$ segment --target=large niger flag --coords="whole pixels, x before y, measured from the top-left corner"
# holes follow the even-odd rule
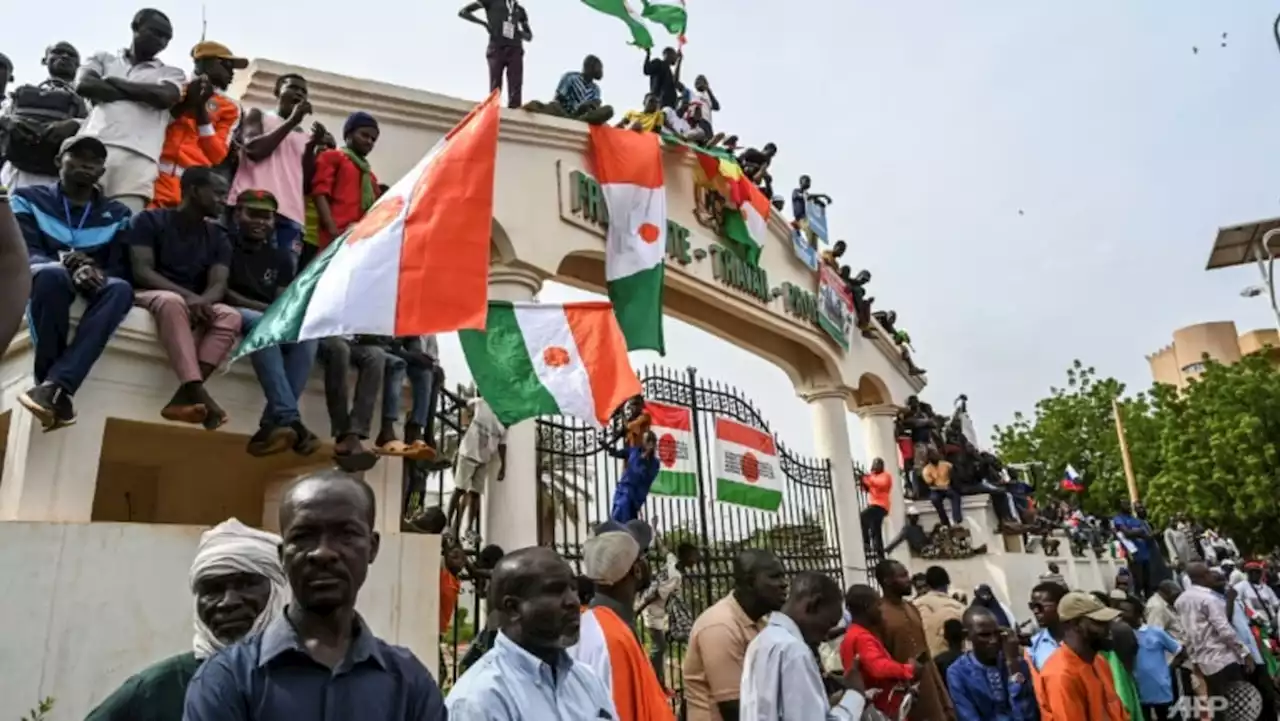
[[[609,216],[606,244],[605,272],[608,292],[629,350],[652,349],[664,354],[662,314],[667,212],[660,141],[658,135],[604,126],[589,126],[595,175],[605,200]]]
[[[775,512],[783,501],[783,480],[774,439],[770,434],[729,419],[717,418],[714,456],[716,481],[716,500]]]
[[[430,150],[417,166],[385,193],[357,224],[317,256],[272,305],[236,350],[233,359],[272,345],[349,334],[409,336],[485,327],[495,166],[499,126],[498,92],[494,92]]]
[[[614,703],[619,721],[674,721],[674,715],[652,664],[637,639],[634,631],[613,611],[603,606],[589,608],[583,613],[578,643],[568,650],[568,654],[575,662],[585,665],[604,683]]]
[[[627,0],[581,0],[585,5],[605,14],[613,16],[624,22],[628,27],[632,36],[631,44],[647,50],[653,47],[653,38],[647,26],[640,20],[638,15]]]
[[[554,304],[491,302],[484,332],[462,331],[458,335],[477,388],[505,426],[540,415],[563,414],[577,417],[599,426],[605,424],[619,404],[641,393],[641,386],[628,360],[626,349],[609,302]]]
[[[661,463],[659,472],[650,489],[651,494],[692,497],[697,495],[697,479],[693,448],[692,413],[691,408],[668,405],[649,401],[645,403],[645,412],[649,414],[651,421],[651,429],[657,438],[657,454]]]

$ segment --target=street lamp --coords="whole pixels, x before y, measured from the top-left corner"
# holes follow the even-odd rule
[[[1256,260],[1265,285],[1276,320],[1277,329],[1280,330],[1280,306],[1277,302],[1274,273],[1274,256],[1269,243],[1280,234],[1280,228],[1274,228],[1263,235],[1260,242],[1261,254],[1257,246],[1254,250]],[[1251,286],[1242,290],[1241,294],[1246,297],[1255,297],[1262,294],[1264,288],[1256,286]],[[1278,16],[1275,27],[1278,46],[1280,46],[1280,18]]]

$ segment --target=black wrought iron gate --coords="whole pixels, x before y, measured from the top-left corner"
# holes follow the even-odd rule
[[[773,432],[754,404],[737,389],[700,377],[692,367],[682,372],[663,368],[645,368],[641,375],[645,400],[689,408],[692,412],[693,457],[696,462],[698,495],[694,498],[650,495],[641,516],[655,526],[667,549],[674,550],[678,543],[691,542],[701,550],[701,564],[684,575],[683,599],[695,616],[730,591],[733,560],[741,548],[765,548],[776,554],[789,572],[820,571],[842,581],[842,566],[829,461],[800,457],[775,437],[785,482],[782,505],[775,514],[714,501],[713,447],[716,417],[729,418],[767,432]],[[537,421],[537,464],[540,488],[538,506],[540,545],[551,546],[577,566],[583,542],[598,523],[608,519],[622,464],[604,451],[607,443],[622,425],[618,416],[610,428],[598,429],[572,418],[556,417]],[[680,665],[684,650],[676,647],[668,658],[667,681],[677,693],[676,704],[681,704]]]

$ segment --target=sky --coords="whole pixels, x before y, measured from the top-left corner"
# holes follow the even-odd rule
[[[850,265],[870,270],[877,309],[896,309],[929,373],[924,397],[943,409],[964,392],[981,436],[1047,394],[1074,357],[1141,390],[1151,383],[1145,356],[1171,342],[1173,329],[1205,321],[1234,320],[1241,332],[1276,324],[1266,300],[1241,298],[1240,289],[1259,282],[1255,267],[1204,271],[1217,227],[1280,215],[1279,56],[1271,29],[1277,6],[1257,0],[1209,3],[1198,0],[1081,0],[1068,4],[1011,0],[883,2],[867,0],[806,0],[804,14],[776,0],[687,0],[690,18],[684,77],[706,74],[723,105],[716,128],[738,134],[750,145],[776,142],[775,192],[787,193],[801,173],[835,200],[828,213],[833,236],[848,240]],[[299,6],[277,1],[224,0],[207,8],[208,34],[238,53],[479,100],[487,89],[484,30],[459,20],[453,3],[369,0],[356,6],[325,0]],[[605,100],[621,110],[638,104],[647,86],[623,25],[572,0],[526,0],[535,38],[525,53],[525,97],[548,98],[558,77],[591,51],[605,60]],[[669,318],[667,363],[737,386],[755,400],[785,443],[812,453],[809,411],[777,367]],[[50,24],[35,4],[21,3],[6,16],[9,26],[29,29],[8,35],[0,49],[14,60],[19,82],[39,80],[44,45],[69,39],[85,54],[127,46],[134,2],[98,0],[92,13],[66,13]],[[188,68],[187,50],[201,37],[201,4],[191,0],[156,5],[172,18],[177,32],[164,60]],[[452,381],[467,373],[455,340],[443,340],[444,362]],[[582,297],[578,291],[550,284],[540,297],[551,301]],[[864,446],[856,417],[849,417],[855,456]],[[636,365],[660,360],[653,353],[636,353]]]

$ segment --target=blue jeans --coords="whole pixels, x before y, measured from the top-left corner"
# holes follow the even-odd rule
[[[261,426],[286,426],[301,420],[298,403],[305,386],[316,355],[317,341],[311,340],[298,343],[264,347],[249,357],[267,402],[260,422]],[[262,312],[239,307],[242,318],[242,330],[247,334],[262,317]]]
[[[73,285],[70,273],[60,263],[49,263],[32,266],[32,285],[28,308],[28,320],[35,354],[34,373],[37,382],[52,382],[70,394],[74,395],[103,351],[111,336],[126,316],[133,304],[133,290],[128,282],[118,278],[108,277],[104,286],[96,294],[85,295],[88,305],[69,344],[71,306],[79,293]]]
[[[276,247],[287,250],[292,258],[295,272],[297,271],[298,261],[302,249],[304,228],[298,223],[282,215],[277,214],[275,228],[275,243]]]
[[[930,500],[944,525],[950,525],[961,522],[962,517],[961,509],[962,497],[959,491],[953,485],[945,489],[930,489]],[[949,498],[952,512],[949,520],[942,500]]]
[[[409,359],[393,354],[388,354],[384,380],[383,403],[383,418],[388,419],[399,419],[401,391],[406,375],[411,387],[412,406],[409,416],[410,423],[426,428],[428,424],[431,396],[433,390],[434,374],[432,369],[413,359]]]

